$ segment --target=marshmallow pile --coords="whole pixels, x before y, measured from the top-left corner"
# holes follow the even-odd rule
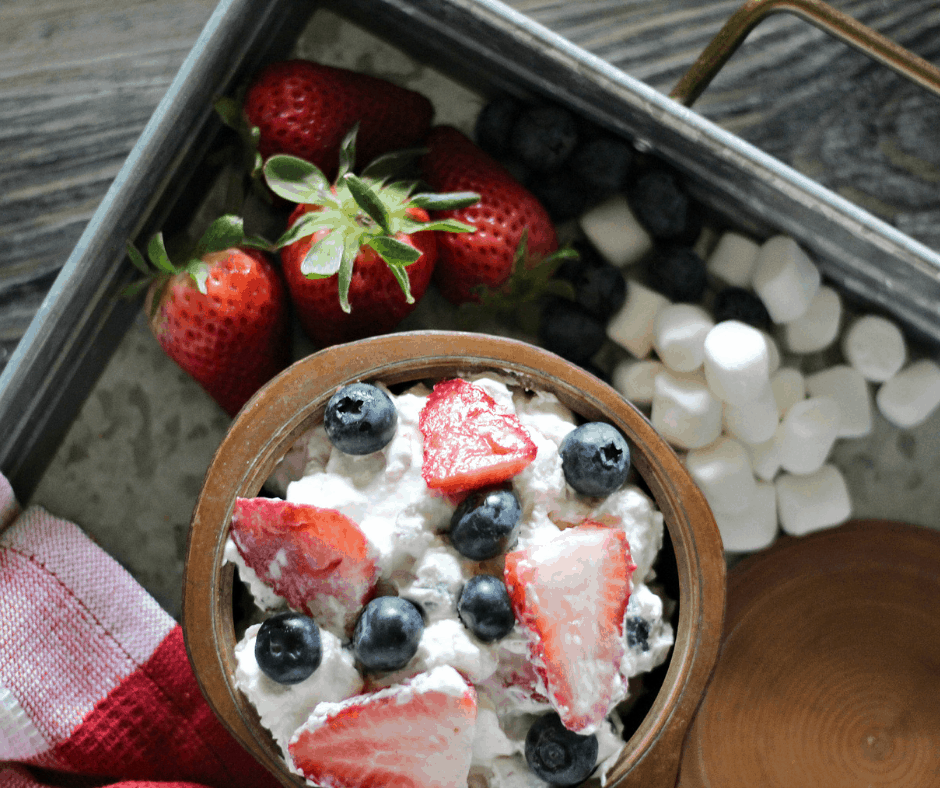
[[[825,284],[815,263],[793,239],[779,234],[760,243],[737,232],[724,232],[703,255],[710,283],[720,288],[743,288],[757,296],[771,319],[768,331],[734,318],[716,322],[704,304],[674,303],[632,274],[629,266],[645,257],[654,242],[619,197],[583,214],[580,228],[597,251],[623,270],[628,282],[627,301],[608,325],[608,337],[630,355],[616,362],[610,379],[619,392],[647,412],[654,427],[679,453],[714,512],[727,552],[750,552],[770,546],[781,529],[794,537],[839,524],[851,515],[851,502],[844,476],[828,459],[836,440],[865,436],[872,431],[874,406],[893,425],[907,429],[924,422],[940,404],[940,366],[931,359],[910,360],[904,335],[895,321],[879,315],[848,316],[838,292]],[[841,355],[838,362],[812,373],[801,370],[801,356],[824,351],[827,359]]]

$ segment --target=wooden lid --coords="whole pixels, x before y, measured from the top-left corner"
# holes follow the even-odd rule
[[[680,773],[679,788],[816,788],[861,788],[940,785],[940,532],[898,523],[862,520],[800,539],[784,538],[768,551],[745,560],[729,574],[726,625],[719,658],[711,684],[687,737]]]

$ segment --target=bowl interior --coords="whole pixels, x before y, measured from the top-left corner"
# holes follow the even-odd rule
[[[574,365],[540,348],[510,339],[457,332],[420,331],[395,334],[334,347],[297,362],[262,389],[237,416],[210,465],[191,522],[184,575],[183,628],[187,650],[202,691],[221,720],[242,743],[286,785],[303,785],[303,780],[289,772],[267,731],[261,726],[253,708],[234,686],[234,646],[236,641],[232,611],[233,568],[221,560],[236,497],[256,496],[275,466],[302,433],[320,421],[327,401],[337,388],[357,380],[380,381],[389,385],[491,371],[509,376],[525,387],[550,391],[582,419],[607,421],[618,427],[630,441],[632,462],[662,513],[674,555],[679,594],[675,643],[661,687],[608,778],[622,787],[677,765],[682,736],[700,699],[717,656],[724,605],[724,562],[719,533],[705,500],[669,446],[655,432],[645,417],[609,386]]]

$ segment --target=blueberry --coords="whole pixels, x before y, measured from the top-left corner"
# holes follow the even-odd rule
[[[263,673],[277,683],[290,685],[301,682],[314,673],[321,664],[322,652],[319,628],[313,618],[294,612],[286,612],[271,616],[263,621],[257,633],[254,652],[257,663]]]
[[[606,330],[605,323],[576,303],[564,298],[552,298],[547,301],[542,311],[538,333],[539,343],[549,350],[576,364],[584,364],[601,349],[606,339]]]
[[[525,739],[525,757],[530,769],[540,778],[553,785],[568,786],[579,784],[585,780],[595,768],[599,748],[596,736],[578,734],[565,728],[556,712],[551,712],[539,718],[530,728]]]
[[[569,159],[568,166],[584,187],[598,200],[625,189],[628,176],[632,168],[634,155],[632,147],[625,141],[611,136],[602,136],[587,140],[577,146]]]
[[[457,612],[462,622],[476,637],[485,642],[490,642],[503,638],[512,631],[515,621],[512,605],[503,579],[490,575],[476,575],[469,580],[461,591],[457,604]]]
[[[702,223],[700,214],[683,188],[677,174],[665,169],[653,169],[640,176],[627,190],[627,197],[637,219],[655,239],[689,243],[694,242],[701,230]]]
[[[383,596],[374,599],[367,604],[357,620],[353,636],[353,651],[366,672],[392,671],[404,667],[417,651],[424,628],[423,617],[418,607],[413,603],[400,597]]]
[[[672,301],[694,303],[702,300],[707,284],[707,273],[704,260],[690,248],[678,246],[668,246],[659,250],[650,262],[648,272],[650,285]]]
[[[616,313],[625,304],[627,288],[626,280],[621,270],[604,259],[588,245],[575,243],[574,247],[578,253],[578,257],[565,260],[557,270],[555,276],[571,283],[575,290],[575,299],[578,304],[602,321],[606,321]]]
[[[324,416],[324,428],[331,443],[346,454],[363,455],[378,451],[388,444],[394,435],[397,424],[397,412],[389,396],[376,386],[365,383],[354,383],[341,389],[330,398]]]
[[[574,150],[578,140],[578,125],[573,113],[557,105],[541,105],[525,109],[516,120],[511,137],[512,152],[531,169],[537,171],[548,171],[560,167]]]
[[[626,621],[627,629],[627,643],[630,648],[638,647],[643,651],[649,651],[649,646],[648,639],[650,632],[650,625],[648,621],[638,616],[628,616]]]
[[[567,434],[561,443],[559,451],[562,459],[562,468],[567,482],[579,493],[591,496],[605,496],[618,489],[626,481],[630,468],[630,452],[626,439],[614,426],[603,422],[589,422],[578,427]]]
[[[580,216],[589,206],[589,193],[568,167],[562,167],[551,172],[534,174],[528,179],[526,186],[545,208],[554,223],[561,223]]]
[[[507,94],[496,97],[485,105],[478,115],[475,124],[475,138],[478,145],[485,151],[495,157],[499,158],[509,153],[511,133],[516,120],[521,110],[521,105],[517,99]]]
[[[716,323],[722,322],[726,320],[735,320],[745,323],[762,330],[768,330],[771,326],[771,318],[765,306],[758,296],[745,288],[737,287],[727,287],[716,294],[713,307],[713,316]]]
[[[451,519],[450,528],[450,539],[455,549],[462,555],[473,560],[482,561],[503,553],[516,538],[521,511],[519,501],[511,490],[498,489],[487,491],[483,490],[472,493],[458,506]]]

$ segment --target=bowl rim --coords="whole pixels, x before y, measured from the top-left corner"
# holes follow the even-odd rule
[[[623,431],[631,443],[631,462],[649,486],[673,543],[679,579],[679,617],[666,676],[649,711],[608,773],[610,785],[673,785],[686,729],[701,699],[718,654],[725,604],[725,564],[720,536],[709,506],[671,447],[653,429],[647,418],[609,385],[579,367],[546,350],[520,340],[469,332],[424,330],[385,335],[327,348],[297,361],[266,384],[239,412],[209,465],[188,532],[183,582],[182,626],[187,653],[201,691],[224,726],[286,786],[306,786],[303,778],[290,772],[250,703],[234,686],[234,632],[231,611],[233,569],[223,567],[223,553],[235,498],[256,496],[276,464],[300,435],[321,419],[327,400],[338,388],[358,380],[378,380],[390,384],[490,371],[505,374],[530,387],[549,390],[583,419],[608,420]]]

